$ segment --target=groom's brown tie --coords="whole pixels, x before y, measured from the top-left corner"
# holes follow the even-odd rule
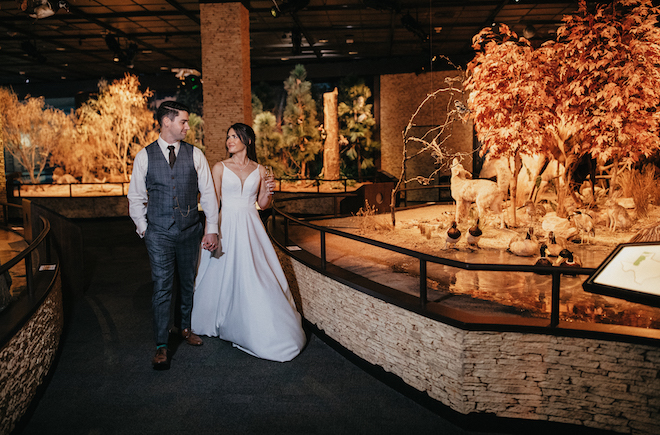
[[[171,168],[172,168],[176,160],[176,157],[173,144],[172,146],[171,144],[169,147],[168,145],[169,153],[169,164]]]

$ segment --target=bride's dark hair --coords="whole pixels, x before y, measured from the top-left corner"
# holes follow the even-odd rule
[[[241,123],[235,123],[228,129],[227,134],[229,134],[229,130],[233,129],[241,141],[242,143],[246,145],[247,157],[257,163],[256,147],[255,143],[256,137],[254,130],[249,126],[245,124]]]

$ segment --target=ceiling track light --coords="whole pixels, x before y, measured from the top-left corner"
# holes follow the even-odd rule
[[[527,39],[529,39],[533,38],[536,34],[536,29],[532,24],[528,24],[523,30],[523,36]]]
[[[122,48],[121,44],[115,36],[109,33],[105,37],[105,42],[109,49],[113,52],[114,56],[113,60],[118,63],[122,63],[129,68],[134,68],[134,60],[138,52],[138,45],[134,42],[129,43],[126,49]]]
[[[284,14],[293,14],[305,8],[309,4],[310,0],[285,0],[278,4],[277,0],[273,0],[274,6],[270,9],[271,15],[275,18],[277,18]]]

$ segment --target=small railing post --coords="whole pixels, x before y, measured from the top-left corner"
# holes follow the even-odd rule
[[[325,231],[320,231],[320,238],[321,258],[321,266],[322,270],[326,271],[326,256]]]
[[[284,220],[284,240],[285,246],[288,246],[289,244],[289,220],[285,215]]]
[[[559,323],[559,316],[560,294],[560,273],[554,272],[552,274],[552,283],[551,306],[551,316],[550,327],[557,327]]]
[[[427,301],[427,261],[420,258],[420,304],[421,308],[425,308]]]

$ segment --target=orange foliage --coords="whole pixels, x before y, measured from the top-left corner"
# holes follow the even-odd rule
[[[537,153],[556,158],[567,168],[557,202],[560,208],[563,204],[561,191],[569,186],[571,170],[582,156],[589,154],[603,162],[611,160],[632,164],[642,156],[649,156],[660,150],[660,68],[660,29],[656,25],[659,13],[650,0],[622,0],[596,5],[591,13],[585,1],[581,0],[578,13],[564,17],[564,25],[557,31],[557,40],[547,42],[536,51],[525,38],[520,38],[504,24],[496,30],[487,27],[472,39],[477,54],[466,70],[470,74],[464,85],[471,94],[468,102],[474,118],[475,128],[484,148],[495,156],[516,156],[520,153]]]
[[[614,157],[630,163],[636,162],[642,156],[649,156],[660,148],[659,128],[660,114],[656,109],[660,104],[660,71],[657,66],[660,62],[660,29],[656,26],[659,10],[652,6],[651,0],[624,0],[597,6],[595,12],[589,12],[586,2],[581,0],[578,13],[564,18],[565,24],[558,30],[556,43],[549,45],[557,58],[565,60],[558,63],[558,74],[561,85],[557,89],[558,109],[566,118],[581,126],[581,137],[585,151],[605,161]]]

